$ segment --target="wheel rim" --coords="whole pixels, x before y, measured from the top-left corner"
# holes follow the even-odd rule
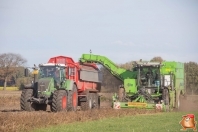
[[[67,99],[65,95],[62,99],[62,109],[65,109],[67,105]]]
[[[77,103],[77,93],[75,91],[73,94],[72,100],[73,100],[72,104],[73,102],[73,107],[76,107]]]

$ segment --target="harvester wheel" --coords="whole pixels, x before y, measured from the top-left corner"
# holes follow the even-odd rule
[[[58,90],[54,92],[52,101],[51,110],[51,111],[55,112],[62,111],[67,111],[67,104],[68,106],[67,97],[67,92],[64,90]]]
[[[182,98],[181,91],[177,91],[179,92],[176,92],[176,108],[179,109],[181,108],[181,102]]]
[[[125,89],[121,87],[120,89],[119,87],[118,96],[120,102],[124,101]]]
[[[36,107],[36,104],[29,101],[29,100],[33,95],[33,89],[23,89],[21,96],[20,101],[21,110],[30,111],[35,111]]]
[[[164,89],[163,92],[163,98],[164,102],[166,109],[165,107],[166,111],[167,111],[171,110],[169,109],[170,101],[170,97],[168,89]]]

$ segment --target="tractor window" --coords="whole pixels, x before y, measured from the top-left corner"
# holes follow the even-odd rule
[[[60,71],[61,76],[61,80],[64,80],[66,77],[65,73],[65,69],[61,69],[61,73]]]
[[[42,66],[44,67],[40,67],[40,72],[39,70],[40,78],[48,77],[52,77],[55,71],[55,67],[53,66]]]

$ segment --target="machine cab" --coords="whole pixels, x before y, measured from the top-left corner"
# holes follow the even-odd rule
[[[135,68],[137,72],[137,78],[138,84],[139,86],[150,87],[158,87],[160,83],[160,67],[163,65],[159,62],[137,62],[136,61]]]

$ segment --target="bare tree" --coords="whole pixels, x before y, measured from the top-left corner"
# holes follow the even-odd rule
[[[2,53],[4,54],[0,54],[0,76],[4,81],[4,86],[3,90],[5,90],[7,85],[7,81],[10,76],[16,73],[18,68],[16,68],[22,66],[27,62],[20,54],[8,53]]]
[[[149,61],[154,62],[162,62],[163,61],[162,57],[158,56],[157,56],[153,58]]]

